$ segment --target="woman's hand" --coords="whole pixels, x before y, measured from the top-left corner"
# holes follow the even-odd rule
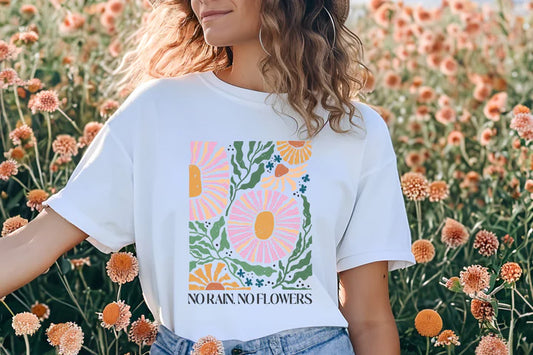
[[[339,273],[339,309],[349,324],[348,330],[353,347],[357,355],[368,355],[372,354],[387,355],[400,355],[400,348],[398,332],[394,317],[391,309],[388,290],[388,261],[378,261],[352,268]]]

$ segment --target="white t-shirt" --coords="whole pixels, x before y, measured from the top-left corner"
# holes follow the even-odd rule
[[[222,340],[230,339],[249,340],[287,329],[310,326],[348,326],[338,307],[337,273],[369,262],[388,260],[389,271],[413,265],[415,261],[411,251],[411,236],[392,143],[387,125],[378,113],[363,103],[354,102],[365,120],[353,119],[366,128],[366,135],[353,126],[350,134],[335,133],[327,124],[314,139],[300,140],[294,118],[277,114],[271,105],[274,95],[265,103],[266,93],[243,88],[227,83],[210,71],[171,78],[152,79],[138,86],[106,122],[87,149],[64,188],[43,202],[90,236],[86,239],[103,253],[116,251],[135,242],[140,267],[139,276],[144,298],[156,321],[191,340],[210,334]],[[284,110],[297,118],[287,105]],[[319,109],[325,118],[327,111]]]

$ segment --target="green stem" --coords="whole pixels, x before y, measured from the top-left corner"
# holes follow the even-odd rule
[[[47,125],[47,129],[48,135],[47,145],[45,159],[45,166],[48,166],[49,164],[49,157],[51,145],[52,137],[51,129],[50,114],[49,112],[44,112]]]
[[[117,293],[117,303],[120,299],[120,293],[122,284],[119,284],[119,285]]]
[[[23,334],[24,339],[26,348],[26,355],[31,355],[30,350],[30,348],[28,340],[27,334]]]
[[[426,336],[427,342],[426,351],[426,355],[429,355],[430,341],[428,336]]]
[[[44,190],[45,184],[43,178],[43,176],[40,164],[38,151],[37,146],[37,142],[35,141],[33,145],[34,147],[35,154],[35,158],[37,165],[39,173],[41,184]]]
[[[13,317],[14,315],[14,313],[13,312],[10,308],[5,302],[6,301],[2,300],[1,301],[11,314]]]
[[[417,217],[418,231],[418,239],[421,239],[422,237],[422,216],[420,202],[419,200],[415,200],[415,204]]]
[[[57,109],[64,117],[68,118],[67,119],[73,126],[78,132],[81,136],[83,134],[82,130],[80,130],[74,121],[65,113],[59,108]]]
[[[514,320],[515,301],[514,292],[515,286],[514,283],[511,289],[511,315],[509,331],[509,336],[508,345],[509,355],[513,355],[513,340]]]

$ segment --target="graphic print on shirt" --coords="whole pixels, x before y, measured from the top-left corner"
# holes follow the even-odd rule
[[[311,303],[310,286],[306,281],[312,274],[311,253],[312,241],[310,207],[306,194],[310,177],[306,169],[312,153],[310,140],[296,141],[235,141],[227,146],[211,141],[191,141],[190,146],[191,159],[189,167],[189,303],[260,303],[269,304],[281,302],[288,303]],[[205,297],[205,291],[224,290],[223,294],[217,293],[213,298]],[[292,290],[290,294],[272,296],[272,292]],[[295,291],[307,291],[303,295]],[[247,292],[231,293],[238,290]]]

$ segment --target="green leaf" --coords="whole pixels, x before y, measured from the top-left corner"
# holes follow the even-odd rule
[[[240,189],[244,190],[245,189],[254,188],[260,180],[261,176],[264,172],[265,171],[264,167],[264,163],[261,163],[258,167],[256,171],[253,172],[248,183],[241,185]]]
[[[241,171],[238,167],[235,161],[235,158],[233,154],[231,157],[231,164],[233,168],[233,173],[239,177],[241,176]]]
[[[294,273],[292,278],[293,279],[289,280],[284,281],[289,284],[294,283],[299,280],[304,280],[308,278],[308,277],[312,275],[312,264],[308,264],[308,266],[304,269],[298,272]]]
[[[231,248],[227,237],[226,230],[227,229],[223,229],[221,235],[220,246],[220,250],[227,249]]]
[[[197,264],[197,262],[195,261],[190,261],[189,264],[189,272],[191,272],[196,268]]]
[[[190,252],[193,253],[191,252],[199,253],[200,257],[203,255],[209,256],[210,254],[211,256],[210,251],[209,249],[204,247],[199,243],[191,245],[190,246]]]
[[[224,218],[222,215],[219,220],[214,223],[210,231],[210,235],[212,240],[216,239],[219,235],[220,233],[220,229],[223,227],[224,223]]]
[[[202,231],[205,233],[207,233],[207,229],[204,224],[203,222],[198,221],[197,223],[196,221],[196,226]]]
[[[189,237],[189,244],[194,244],[200,241],[204,236],[200,234],[190,234]]]
[[[302,195],[303,204],[304,208],[303,212],[304,218],[305,216],[304,221],[303,228],[305,228],[310,225],[311,219],[310,213],[309,208],[310,210],[310,205],[305,195]]]
[[[260,155],[254,159],[253,163],[255,163],[257,164],[263,161],[268,160],[269,160],[273,153],[274,149],[274,145],[271,143],[269,143],[270,146],[268,150],[264,152]]]
[[[290,262],[296,259],[297,255],[300,253],[302,246],[302,242],[303,238],[302,233],[299,233],[299,234],[296,245],[291,254],[289,257],[288,262]]]
[[[242,169],[246,169],[246,167],[243,160],[243,153],[242,149],[243,145],[243,141],[235,141],[234,144],[236,151],[235,157],[238,164]]]
[[[309,250],[304,258],[300,259],[298,263],[294,265],[291,266],[288,272],[289,272],[300,269],[302,267],[310,263],[311,255],[311,250]]]
[[[254,150],[256,142],[254,141],[249,141],[249,150],[247,154],[247,158],[249,162],[250,161],[250,157],[252,153]]]
[[[271,276],[274,272],[275,270],[271,267],[266,267],[258,265],[251,265],[243,261],[242,261],[235,259],[228,258],[230,261],[236,264],[242,268],[244,270],[248,272],[253,272],[257,275],[262,275]]]
[[[189,222],[189,229],[194,231],[196,232],[198,231],[196,227],[194,222],[190,221]]]

